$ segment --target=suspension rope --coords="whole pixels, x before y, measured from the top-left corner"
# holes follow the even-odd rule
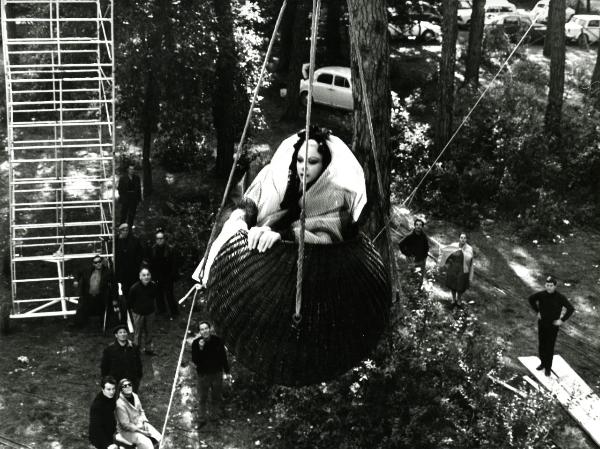
[[[305,233],[305,224],[306,214],[305,210],[306,204],[306,173],[308,157],[308,147],[312,108],[312,95],[316,54],[316,45],[320,11],[321,0],[313,0],[312,7],[311,39],[310,52],[308,85],[305,126],[304,161],[304,175],[302,181],[302,189],[300,219],[300,230],[297,263],[295,311],[292,317],[293,324],[297,326],[301,320],[302,291],[303,285],[304,263]]]
[[[203,279],[203,274],[207,261],[209,252],[216,237],[216,226],[220,219],[232,186],[234,173],[242,153],[243,146],[250,124],[253,113],[258,97],[258,93],[266,72],[266,68],[283,16],[288,0],[284,0],[277,19],[261,69],[258,81],[254,91],[253,96],[241,137],[236,151],[234,156],[234,160],[229,175],[225,190],[218,210],[215,219],[203,259],[201,270],[200,269],[199,279]]]
[[[161,440],[159,445],[159,449],[163,447],[165,440],[164,438],[174,397],[175,392],[179,375],[179,368],[181,364],[190,325],[195,304],[197,295],[200,289],[201,288],[196,287],[191,304],[184,336],[182,340],[178,361],[177,363],[168,405],[162,429],[161,436]],[[196,284],[197,287],[200,284]]]
[[[360,47],[356,37],[352,43],[354,47],[357,59],[359,75],[364,106],[368,124],[371,147],[379,192],[379,197],[380,207],[382,212],[386,211],[385,204],[385,196],[381,168],[379,162],[379,155],[375,138],[372,120],[371,108],[365,80],[364,75],[363,61]],[[391,264],[390,272],[392,285],[396,286],[396,263],[393,250],[391,234],[389,224],[389,219],[384,219],[384,226],[386,234],[389,256]],[[347,1],[348,7],[350,29],[354,29],[353,20],[353,15],[350,0]],[[353,38],[353,33],[350,31],[350,37]]]
[[[405,199],[401,204],[400,207],[410,207],[416,193],[442,156],[459,132],[469,119],[476,108],[491,88],[495,81],[518,49],[524,41],[531,30],[537,21],[540,15],[539,14],[534,17],[531,24],[524,34],[495,74],[492,79],[473,105],[442,149],[439,154],[422,177],[417,185]],[[389,216],[386,223],[378,233],[374,239],[375,242],[381,235],[393,217]]]

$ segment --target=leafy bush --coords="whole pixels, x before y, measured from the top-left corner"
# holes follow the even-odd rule
[[[327,448],[334,447],[347,449],[372,448],[400,449],[405,448],[545,448],[547,435],[556,416],[554,407],[548,399],[536,391],[529,391],[525,398],[497,386],[488,378],[488,374],[504,378],[508,376],[502,364],[502,348],[479,327],[476,318],[465,313],[452,317],[425,295],[411,295],[408,299],[411,309],[403,312],[395,310],[396,320],[373,360],[368,360],[336,381],[299,389],[279,388],[274,390],[272,417],[277,438],[272,438],[270,447]]]

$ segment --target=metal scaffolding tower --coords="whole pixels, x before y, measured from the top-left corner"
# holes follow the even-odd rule
[[[113,19],[113,0],[2,0],[2,46],[6,85],[7,141],[9,172],[10,251],[12,302],[11,318],[24,318],[73,314],[78,295],[68,282],[96,253],[111,259],[114,252],[114,187],[115,105]]]

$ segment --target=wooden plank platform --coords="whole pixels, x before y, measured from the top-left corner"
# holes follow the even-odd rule
[[[519,361],[530,371],[538,383],[544,386],[560,403],[586,432],[596,444],[600,447],[600,398],[569,365],[560,355],[554,355],[551,376],[545,376],[544,371],[537,371],[536,368],[540,362],[537,356],[519,357]]]

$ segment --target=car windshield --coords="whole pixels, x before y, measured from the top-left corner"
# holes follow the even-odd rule
[[[587,24],[586,23],[585,19],[573,17],[571,20],[571,22],[581,26],[583,27]]]

